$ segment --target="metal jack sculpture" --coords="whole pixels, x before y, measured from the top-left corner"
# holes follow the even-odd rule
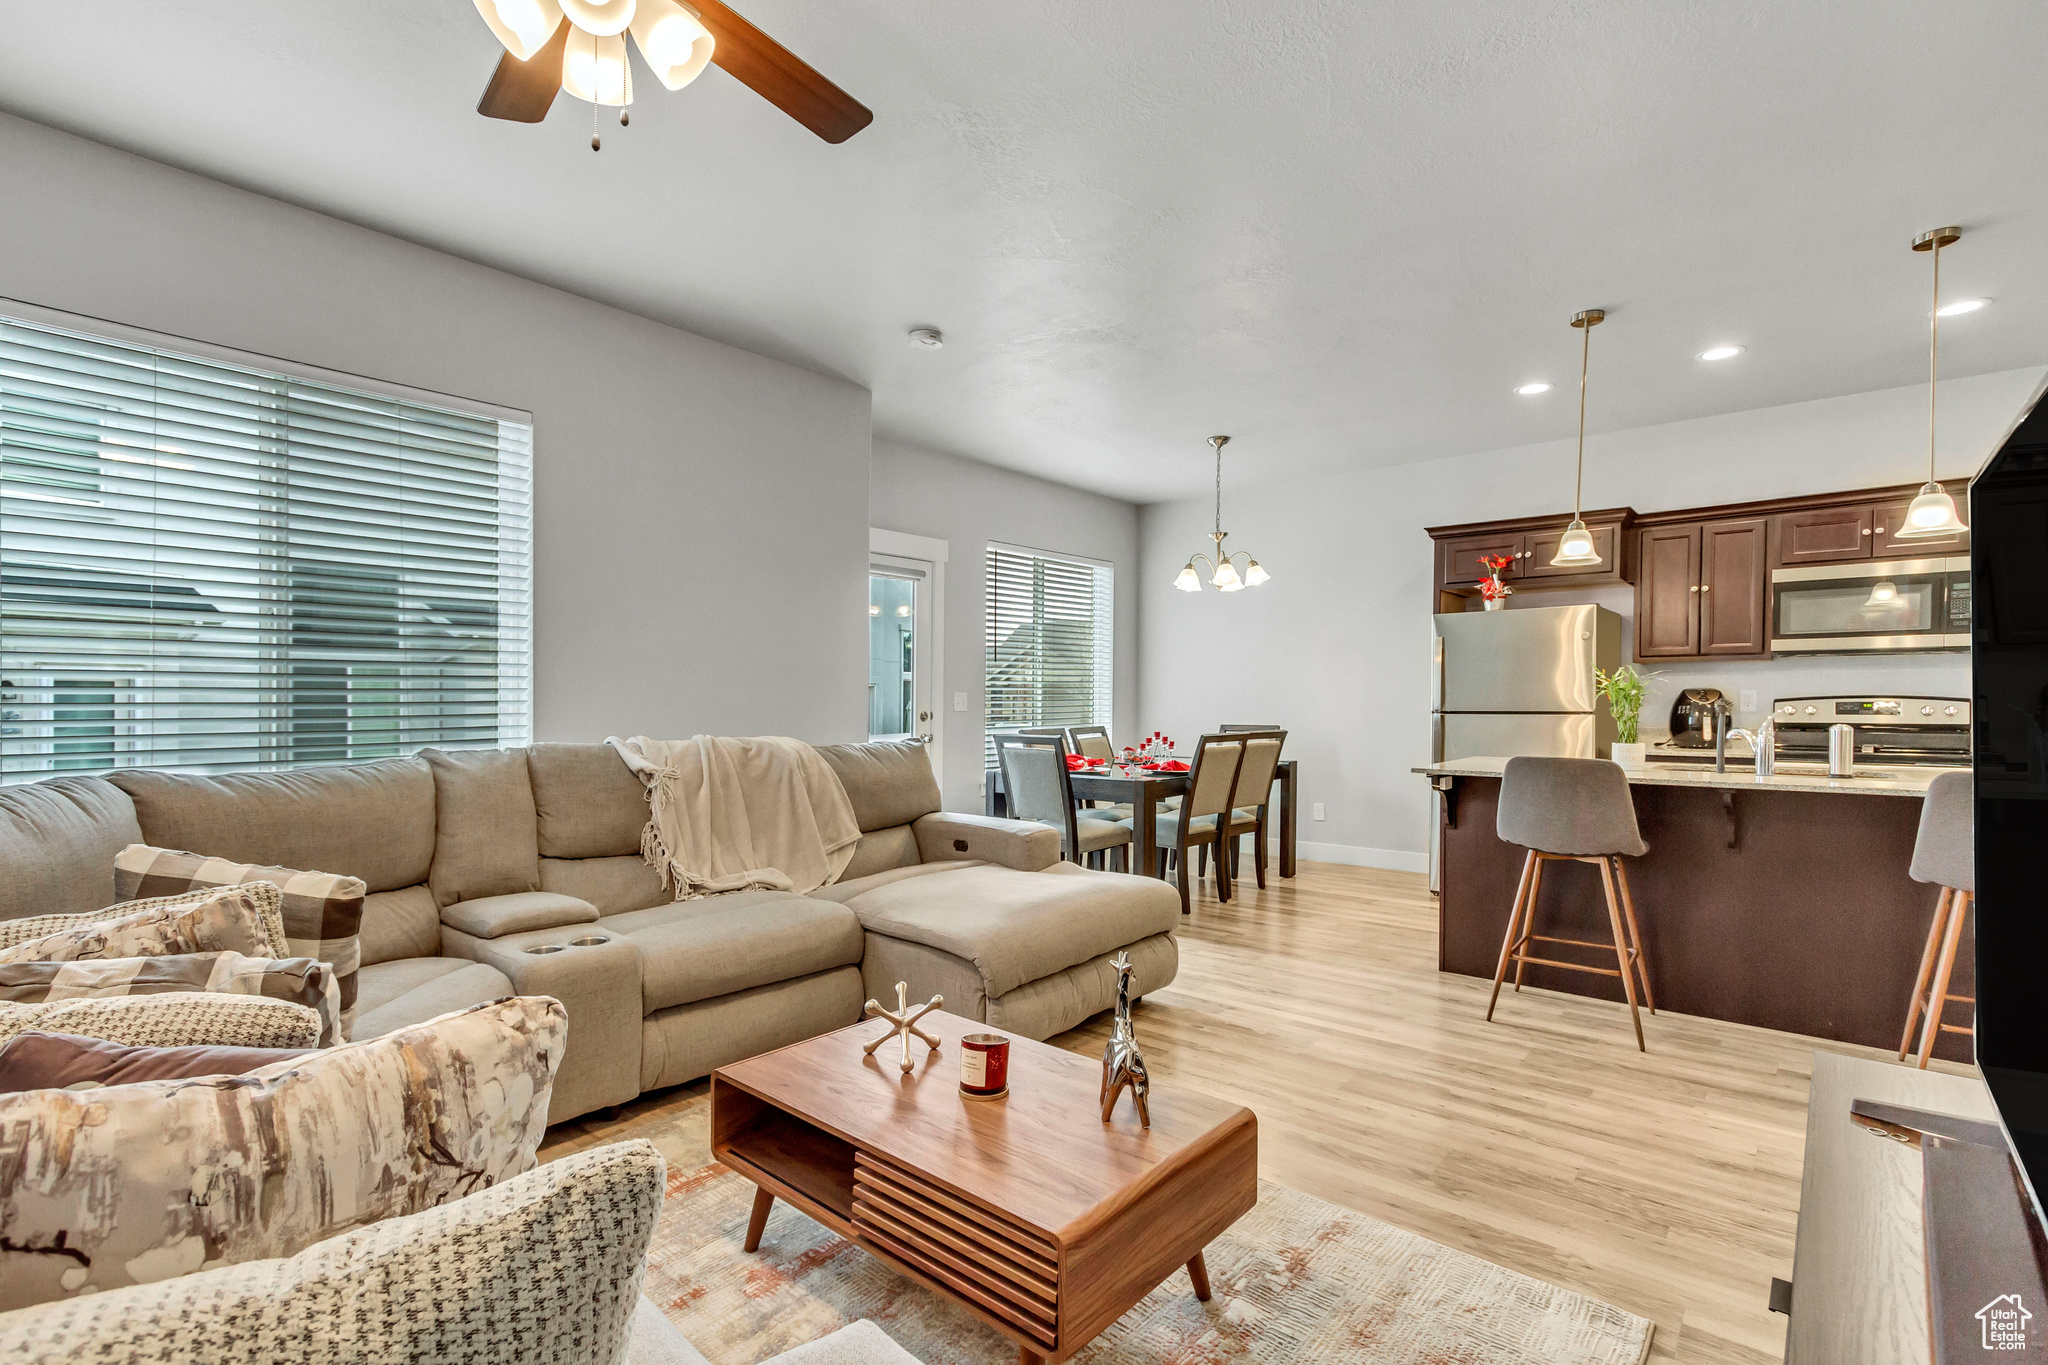
[[[1101,1094],[1103,1123],[1108,1123],[1124,1087],[1129,1086],[1143,1127],[1149,1129],[1149,1079],[1144,1060],[1135,1039],[1130,1014],[1130,982],[1133,969],[1126,954],[1120,952],[1110,966],[1119,973],[1116,1010],[1112,1035],[1105,1049],[1103,1061],[1104,1076]]]
[[[897,985],[898,1006],[895,1011],[884,1010],[874,999],[866,1000],[864,1017],[882,1017],[894,1024],[894,1033],[885,1033],[864,1046],[864,1052],[871,1056],[893,1036],[901,1039],[900,1070],[906,1074],[914,1070],[909,1039],[913,1033],[934,1052],[940,1049],[942,1040],[916,1027],[916,1021],[943,1004],[943,997],[935,994],[929,1002],[912,1009],[907,1001],[907,983],[900,981]]]

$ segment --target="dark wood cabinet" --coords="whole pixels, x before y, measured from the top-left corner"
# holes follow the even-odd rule
[[[1610,574],[1614,572],[1622,539],[1619,524],[1589,525],[1596,551],[1602,560],[1601,565],[1560,567],[1550,563],[1557,553],[1564,531],[1563,525],[1549,531],[1531,532],[1525,537],[1526,553],[1517,574],[1528,579],[1583,577],[1589,574]]]
[[[1502,556],[1515,560],[1515,566],[1505,571],[1509,580],[1519,576],[1526,545],[1521,533],[1492,533],[1438,541],[1438,586],[1440,590],[1470,589],[1490,571],[1478,561],[1487,556]]]
[[[1628,528],[1634,514],[1630,508],[1588,510],[1582,514],[1601,560],[1595,565],[1564,567],[1550,565],[1570,517],[1569,513],[1455,527],[1428,528],[1435,543],[1435,585],[1441,610],[1460,610],[1458,599],[1478,597],[1477,584],[1489,572],[1479,561],[1486,556],[1502,556],[1514,561],[1503,573],[1509,585],[1530,589],[1633,582],[1633,537]]]
[[[1780,566],[1869,558],[1872,552],[1873,530],[1873,509],[1869,504],[1804,509],[1780,514],[1773,519],[1773,564]]]
[[[1890,559],[1908,559],[1924,557],[1941,557],[1965,554],[1969,552],[1970,538],[1967,529],[1959,535],[1935,538],[1893,539],[1894,534],[1904,523],[1910,500],[1875,505],[1872,510],[1873,518],[1872,552],[1875,557]],[[1962,499],[1961,493],[1953,490],[1960,506]]]
[[[1639,660],[1698,656],[1700,639],[1700,584],[1701,524],[1688,523],[1648,527],[1639,532],[1637,566],[1634,657]]]
[[[1757,655],[1769,652],[1769,586],[1767,536],[1769,523],[1762,517],[1702,523],[1700,528],[1699,629],[1699,654],[1716,657]]]

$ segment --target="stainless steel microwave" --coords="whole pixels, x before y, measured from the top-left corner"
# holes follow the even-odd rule
[[[1846,564],[1803,566],[1773,570],[1771,584],[1771,649],[1777,653],[1903,652],[1968,649],[1970,642],[1971,603],[1968,556]]]

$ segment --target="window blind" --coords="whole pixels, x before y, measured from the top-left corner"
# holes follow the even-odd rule
[[[525,744],[531,729],[531,425],[20,321],[0,319],[0,783],[30,781],[55,772],[167,766],[202,771],[289,767],[405,755],[424,745],[480,746]]]
[[[985,566],[986,618],[985,671],[986,722],[985,764],[995,766],[994,733],[1026,726],[1110,724],[1113,687],[1113,572],[1110,566],[991,543]]]

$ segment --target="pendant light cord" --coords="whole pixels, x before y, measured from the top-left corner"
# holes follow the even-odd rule
[[[1574,522],[1579,521],[1582,508],[1582,495],[1588,364],[1592,324],[1590,318],[1582,327],[1582,369],[1579,399],[1579,420],[1577,465],[1575,477]]]
[[[1929,455],[1928,484],[1936,483],[1936,386],[1938,382],[1938,349],[1940,254],[1942,244],[1938,234],[1932,244],[1933,268],[1933,289],[1930,319]]]

